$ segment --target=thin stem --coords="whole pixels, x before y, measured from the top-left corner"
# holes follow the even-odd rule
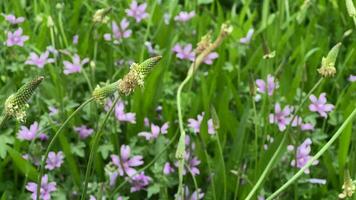
[[[42,178],[44,171],[44,165],[48,157],[49,152],[52,147],[53,146],[55,141],[59,135],[69,122],[80,110],[92,101],[95,99],[91,98],[82,103],[69,117],[68,117],[57,131],[47,147],[44,158],[42,159],[40,167],[40,173],[38,177],[37,184],[37,186],[40,186],[41,184]],[[41,187],[37,187],[37,190],[36,200],[39,200],[40,196],[40,191]]]
[[[149,162],[151,163],[149,163],[140,169],[133,175],[131,176],[134,176],[140,173],[148,168],[154,164],[165,151],[167,151],[169,147],[173,144],[178,135],[178,131],[177,131],[173,138],[170,141],[161,152],[158,153],[154,159]],[[120,190],[128,181],[126,178],[113,192],[110,196],[109,199],[111,199],[113,195],[114,194]]]
[[[256,183],[248,195],[245,200],[250,200],[257,191],[260,186],[266,177],[268,173],[272,167],[276,159],[281,152],[285,141],[286,141],[288,131],[291,126],[289,124],[277,149],[274,153],[272,157],[264,170]],[[316,89],[321,83],[323,79],[324,78],[320,78],[319,80],[313,87],[300,103],[297,108],[291,120],[291,123],[297,115],[300,110],[302,106],[308,98]]]
[[[81,200],[84,200],[85,198],[88,184],[88,180],[90,175],[92,166],[96,151],[97,151],[97,146],[100,140],[100,138],[102,134],[103,128],[104,128],[106,123],[116,104],[119,101],[120,97],[119,95],[118,97],[116,97],[110,109],[106,114],[104,120],[94,138],[93,144],[90,153],[89,160],[87,164],[84,182],[84,186],[83,191],[81,196]]]
[[[216,133],[217,135],[217,141],[219,153],[220,158],[221,162],[221,164],[223,167],[223,175],[224,191],[223,196],[224,198],[222,199],[226,200],[227,188],[226,171],[225,160],[224,162],[223,151],[221,145],[221,144],[218,133]]]
[[[186,164],[185,166],[188,170],[192,177],[196,193],[197,196],[196,197],[197,200],[201,199],[199,197],[199,190],[197,182],[195,177],[192,171],[191,172],[191,168]],[[191,196],[192,199],[195,199],[193,198],[195,197]],[[194,193],[195,192],[192,192],[192,196]]]
[[[343,132],[343,131],[349,123],[351,123],[356,114],[356,106],[353,111],[344,122],[330,140],[318,151],[316,155],[311,158],[298,172],[283,185],[276,191],[270,196],[266,199],[268,200],[272,200],[273,199],[279,194],[283,191],[290,185],[298,179],[304,172],[307,169],[321,156],[325,153],[326,150],[330,148],[330,147],[333,143]]]

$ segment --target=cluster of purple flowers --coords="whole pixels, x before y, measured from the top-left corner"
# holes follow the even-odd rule
[[[195,59],[196,55],[192,47],[192,44],[188,44],[184,46],[179,44],[177,44],[173,47],[172,51],[176,53],[177,58],[184,60],[188,60],[193,62]],[[211,52],[213,53],[209,53],[203,60],[204,63],[210,65],[214,62],[212,61],[215,60],[219,56],[217,52]]]
[[[20,127],[20,131],[18,132],[17,137],[18,139],[23,140],[31,141],[37,138],[38,138],[43,141],[47,140],[48,138],[49,137],[45,134],[40,132],[39,123],[37,122],[32,123],[28,129],[26,126],[22,126]]]
[[[197,119],[191,118],[188,119],[188,127],[190,127],[193,131],[195,133],[199,133],[200,131],[201,124],[203,120],[205,114],[204,112],[200,114],[198,114]],[[210,117],[207,122],[208,130],[208,134],[212,135],[216,133],[214,126],[213,121]]]

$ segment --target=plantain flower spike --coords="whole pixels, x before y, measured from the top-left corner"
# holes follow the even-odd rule
[[[144,61],[140,64],[133,63],[130,68],[130,70],[122,79],[118,84],[119,93],[122,95],[126,95],[127,96],[131,94],[137,86],[142,87],[144,84],[144,79],[155,65],[160,61],[162,57],[161,56],[157,56],[148,59]]]
[[[27,83],[20,88],[16,93],[9,96],[5,102],[5,107],[4,111],[6,116],[14,117],[15,118],[20,121],[24,121],[26,114],[26,110],[29,106],[27,103],[33,94],[36,89],[42,81],[45,78],[42,76],[40,76]]]
[[[356,188],[355,189],[355,185],[352,180],[348,171],[345,174],[344,182],[342,187],[343,191],[338,195],[340,199],[344,199],[350,197],[352,197],[353,193],[354,193]]]
[[[111,12],[112,8],[111,7],[104,9],[100,9],[96,11],[94,15],[92,20],[93,20],[94,23],[106,23],[109,19],[107,15]]]
[[[341,43],[338,43],[330,50],[326,58],[324,57],[323,56],[322,61],[321,68],[318,69],[319,74],[320,74],[324,77],[331,77],[335,75],[336,74],[336,70],[335,65],[339,50],[341,46]]]
[[[108,97],[112,96],[118,89],[119,84],[121,80],[115,82],[110,84],[103,87],[101,87],[98,85],[94,90],[92,94],[92,96],[98,103],[103,104],[105,99]]]
[[[199,54],[200,53],[204,51],[206,49],[210,47],[212,43],[211,42],[211,34],[212,34],[210,30],[207,34],[202,37],[200,41],[197,45],[197,49],[196,47],[195,52]]]

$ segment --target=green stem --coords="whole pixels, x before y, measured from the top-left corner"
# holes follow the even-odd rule
[[[197,200],[201,199],[199,197],[199,190],[197,182],[195,177],[192,171],[191,172],[191,168],[187,165],[184,166],[188,169],[188,170],[192,177],[196,193],[197,196],[196,197]],[[194,199],[193,195],[192,197],[191,195],[191,199]],[[193,191],[192,194],[194,193]]]
[[[273,166],[274,163],[278,156],[281,152],[284,145],[284,143],[286,140],[288,131],[291,126],[289,124],[277,149],[274,153],[272,157],[264,170],[256,183],[248,195],[245,200],[250,200],[257,191],[260,186],[266,177],[268,173]],[[320,78],[319,80],[304,98],[300,103],[292,118],[291,123],[297,115],[302,106],[308,98],[316,89],[321,83],[323,80],[323,78]]]
[[[133,176],[134,176],[140,173],[148,168],[154,164],[160,157],[164,152],[168,150],[168,149],[174,142],[178,135],[178,131],[177,131],[173,138],[170,141],[161,152],[158,153],[154,159],[149,162],[151,163],[149,163],[137,171]],[[126,178],[113,192],[110,196],[109,199],[112,199],[113,194],[114,194],[120,190],[128,181]]]
[[[343,132],[343,131],[349,123],[351,123],[356,114],[356,108],[354,108],[353,112],[352,112],[340,127],[330,140],[318,151],[316,155],[311,158],[298,172],[276,191],[270,196],[266,199],[268,200],[272,200],[273,199],[279,194],[283,191],[290,185],[294,182],[303,174],[305,170],[311,166],[318,158],[324,154],[326,150],[330,148],[330,147],[335,141]]]
[[[53,146],[55,141],[59,135],[69,122],[80,110],[92,101],[95,99],[91,98],[90,98],[80,105],[65,121],[57,131],[52,139],[49,144],[46,150],[45,155],[41,162],[40,169],[40,173],[38,177],[37,184],[37,186],[40,186],[41,184],[42,178],[44,171],[44,165],[48,157],[49,152],[52,147]],[[36,200],[39,200],[40,196],[40,191],[41,187],[37,187],[37,194]]]
[[[226,171],[225,160],[224,162],[223,151],[221,145],[221,144],[218,133],[216,133],[217,135],[217,140],[218,148],[220,156],[221,164],[223,168],[223,172],[221,173],[223,173],[224,189],[223,197],[225,197],[222,199],[226,200],[227,188]]]
[[[88,184],[88,180],[90,175],[92,166],[96,151],[97,151],[97,146],[100,140],[101,135],[106,123],[116,104],[119,101],[120,97],[119,95],[118,97],[116,97],[110,109],[106,114],[104,120],[94,138],[93,144],[90,153],[89,160],[86,167],[86,171],[85,175],[83,192],[82,192],[81,196],[81,200],[84,200],[85,198]]]
[[[8,119],[10,119],[10,116],[6,114],[3,114],[3,115],[0,120],[0,128],[2,128],[4,126]]]

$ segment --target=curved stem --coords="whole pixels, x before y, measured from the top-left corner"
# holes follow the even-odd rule
[[[90,153],[89,160],[87,164],[84,182],[84,187],[81,196],[81,200],[83,200],[85,199],[88,183],[88,179],[90,175],[93,162],[99,141],[102,134],[103,129],[106,123],[116,104],[120,98],[120,96],[118,96],[114,101],[110,109],[106,114],[104,120],[94,138],[93,144]]]
[[[146,165],[137,171],[133,176],[134,176],[140,173],[145,170],[149,167],[153,165],[156,161],[164,152],[168,150],[168,149],[174,142],[178,135],[178,131],[177,131],[173,138],[170,141],[161,152],[159,152],[153,160],[152,160]],[[120,190],[128,181],[126,178],[113,192],[110,196],[109,199],[111,199],[113,195],[114,194]]]
[[[266,177],[268,173],[272,167],[276,159],[281,152],[282,150],[282,148],[287,137],[288,130],[289,130],[291,126],[289,124],[277,149],[274,153],[272,157],[264,170],[256,183],[248,195],[245,200],[250,200],[256,192]],[[300,103],[293,116],[291,120],[291,123],[297,115],[300,110],[302,106],[308,98],[316,89],[321,83],[323,80],[323,78],[320,78],[319,80],[308,93]]]
[[[279,194],[283,191],[290,185],[294,182],[303,174],[305,170],[311,166],[325,151],[330,148],[330,147],[333,143],[343,132],[343,131],[349,123],[351,123],[356,114],[356,106],[353,111],[344,122],[330,140],[318,151],[316,155],[311,158],[298,172],[276,191],[270,196],[266,199],[268,200],[272,200],[273,199]]]
[[[44,165],[48,157],[49,152],[55,141],[59,135],[69,122],[80,110],[92,101],[95,99],[91,98],[90,98],[80,105],[65,121],[57,131],[47,147],[44,158],[42,159],[40,167],[40,173],[38,177],[37,184],[37,186],[40,186],[41,184],[42,178],[44,171]],[[40,196],[40,191],[41,187],[37,187],[37,190],[36,200],[39,200]]]

